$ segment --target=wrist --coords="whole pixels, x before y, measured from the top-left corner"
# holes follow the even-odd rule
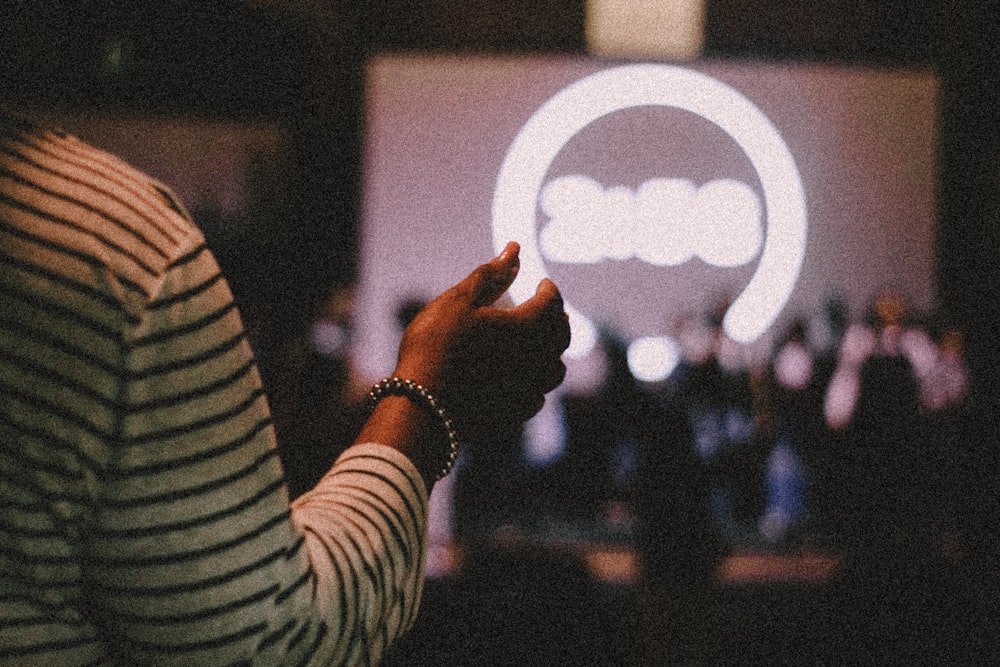
[[[441,370],[438,364],[425,364],[411,361],[398,363],[390,378],[399,378],[412,381],[424,388],[437,399],[441,393]]]
[[[429,486],[450,473],[457,458],[459,442],[452,422],[446,409],[428,389],[412,380],[393,377],[376,383],[367,396],[372,415],[361,435],[378,435],[382,441],[390,438],[390,444],[408,455],[421,472]]]

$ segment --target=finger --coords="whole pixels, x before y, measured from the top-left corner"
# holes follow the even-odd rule
[[[511,241],[498,256],[476,268],[471,274],[453,288],[455,296],[467,302],[470,308],[476,308],[492,304],[504,294],[516,277],[519,269],[519,245]]]
[[[549,278],[545,278],[540,281],[535,293],[532,297],[510,311],[510,317],[523,320],[558,319],[564,311],[563,299],[556,285]]]
[[[523,346],[522,352],[541,362],[546,363],[553,358],[558,359],[571,343],[571,333],[568,315],[563,309],[563,302],[553,284],[542,285],[533,298],[523,304],[507,310],[488,308],[479,311],[480,315],[498,325],[506,332],[510,343]]]
[[[510,316],[530,325],[538,334],[543,336],[548,345],[555,348],[559,353],[567,349],[570,343],[570,329],[568,317],[564,307],[564,302],[558,289],[552,281],[546,278],[541,281],[534,296],[512,312]]]
[[[550,326],[550,330],[552,334],[552,338],[556,347],[560,353],[568,349],[571,342],[571,329],[568,314],[562,311],[557,318],[554,318]]]
[[[542,392],[546,394],[559,386],[565,378],[567,370],[565,364],[561,359],[557,358],[548,368],[546,372],[540,377],[540,385]]]

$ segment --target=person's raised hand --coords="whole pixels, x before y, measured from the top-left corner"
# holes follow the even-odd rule
[[[405,330],[394,375],[416,381],[429,389],[449,411],[461,437],[476,438],[485,432],[515,428],[542,409],[545,394],[559,385],[566,372],[560,356],[569,344],[569,327],[561,296],[554,283],[547,279],[540,281],[534,296],[520,305],[504,309],[495,305],[514,280],[519,269],[518,244],[511,242],[499,256],[475,269],[471,274],[428,304]]]

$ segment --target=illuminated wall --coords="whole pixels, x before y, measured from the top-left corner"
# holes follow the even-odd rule
[[[577,57],[387,56],[372,61],[368,74],[359,293],[359,364],[372,377],[391,371],[396,335],[391,313],[405,297],[429,297],[459,279],[510,236],[525,246],[525,267],[513,293],[523,299],[543,273],[557,281],[571,307],[589,323],[611,325],[629,340],[671,334],[680,317],[706,312],[724,298],[734,298],[765,275],[749,313],[764,319],[745,341],[763,350],[792,316],[813,314],[829,297],[841,297],[860,316],[875,293],[888,286],[902,288],[919,310],[933,307],[935,298],[934,262],[938,81],[929,71],[727,61],[654,68],[669,73],[667,82],[642,79],[633,85],[650,87],[626,103],[627,90],[616,90],[599,113],[584,107],[580,97],[560,106],[554,126],[518,140],[540,122],[535,113],[587,77],[623,65]],[[509,222],[503,192],[527,207]],[[802,206],[801,239],[786,219]],[[787,287],[787,302],[767,297]],[[677,87],[664,96],[662,85]],[[577,343],[583,329],[573,326]]]

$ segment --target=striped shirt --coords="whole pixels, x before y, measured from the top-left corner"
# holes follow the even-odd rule
[[[93,664],[375,664],[390,643],[413,624],[421,592],[426,544],[427,489],[411,462],[395,450],[375,443],[350,447],[316,487],[289,506],[266,397],[231,292],[201,234],[167,189],[113,157],[61,132],[44,130],[0,111],[0,664],[88,665]]]

